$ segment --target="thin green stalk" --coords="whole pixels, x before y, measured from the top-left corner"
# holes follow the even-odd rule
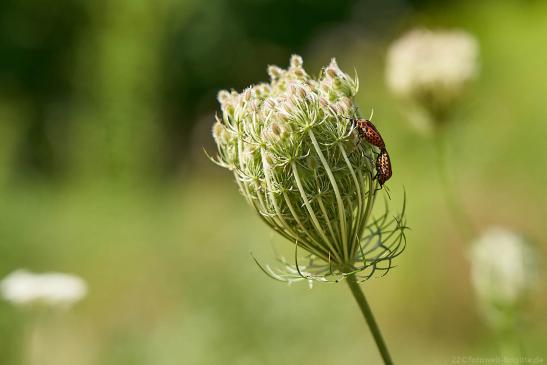
[[[501,325],[495,329],[496,338],[501,356],[507,358],[521,358],[525,355],[518,331],[518,311],[512,307],[508,307],[503,310],[504,319]]]
[[[361,192],[362,187],[358,180],[354,170],[351,163],[348,158],[344,148],[341,143],[337,143],[339,148],[353,179],[357,193],[357,202],[358,204],[356,217],[358,218],[355,221],[354,227],[352,227],[352,233],[350,237],[352,247],[355,246],[354,242],[358,243],[359,241],[358,231],[362,213],[363,207]],[[353,257],[354,252],[350,252],[350,257]]]
[[[350,259],[349,255],[348,242],[347,238],[345,209],[338,186],[335,179],[331,169],[323,154],[319,145],[314,135],[312,130],[309,130],[308,133],[317,153],[324,167],[334,191],[338,207],[341,237],[342,235],[343,254],[345,259],[348,260]]]
[[[321,226],[315,214],[307,197],[301,181],[299,175],[295,162],[292,162],[291,164],[294,177],[299,191],[305,206],[308,211],[310,217],[315,228],[320,234],[320,235],[327,245],[329,249],[338,261],[338,262],[342,262],[342,258],[339,254],[334,248],[331,244]]]
[[[350,275],[346,280],[351,291],[368,325],[382,358],[385,365],[394,365],[387,347],[380,330],[369,305],[362,290],[359,285],[354,275]]]
[[[446,138],[444,129],[439,129],[435,137],[435,143],[437,158],[437,168],[444,197],[451,215],[456,223],[463,233],[464,238],[468,240],[474,237],[476,230],[472,221],[464,209],[451,181],[447,166],[446,145],[445,140]]]

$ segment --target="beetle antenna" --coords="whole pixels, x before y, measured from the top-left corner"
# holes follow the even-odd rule
[[[369,119],[369,121],[372,120],[373,114],[374,114],[374,110],[375,109],[371,108],[371,113]]]

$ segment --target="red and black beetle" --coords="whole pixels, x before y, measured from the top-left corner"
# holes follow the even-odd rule
[[[381,149],[385,149],[385,144],[383,139],[381,135],[378,130],[370,120],[362,119],[349,119],[352,124],[357,130],[359,135],[369,143],[374,146],[375,146]]]
[[[381,187],[385,184],[385,182],[391,178],[392,174],[392,167],[389,155],[385,148],[380,151],[377,157],[376,162],[376,167],[377,173],[376,177]]]

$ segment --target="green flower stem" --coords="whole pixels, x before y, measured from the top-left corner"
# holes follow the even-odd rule
[[[435,139],[435,143],[437,158],[437,167],[443,193],[451,215],[458,226],[459,230],[467,241],[476,236],[476,230],[472,221],[464,209],[451,181],[447,166],[446,150],[447,148],[445,140],[446,140],[445,130],[441,127],[437,132]]]
[[[496,338],[500,354],[506,358],[520,358],[525,356],[524,349],[518,332],[519,322],[518,310],[513,307],[506,307],[503,312],[504,318],[502,323],[497,325],[495,329]]]
[[[385,342],[382,337],[381,332],[375,319],[371,309],[366,299],[364,294],[357,281],[354,275],[350,275],[346,280],[351,291],[360,308],[361,311],[367,323],[375,341],[382,358],[385,365],[394,365],[392,360]]]

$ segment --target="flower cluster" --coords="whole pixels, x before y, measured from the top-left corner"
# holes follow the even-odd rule
[[[475,38],[463,31],[441,31],[437,32],[421,29],[411,31],[393,43],[388,52],[387,67],[387,82],[394,93],[404,98],[409,99],[423,108],[436,120],[443,119],[453,104],[461,95],[469,81],[475,78],[478,73],[478,44]]]
[[[404,225],[401,218],[388,219],[387,213],[379,219],[370,219],[378,186],[376,179],[375,156],[378,152],[374,147],[360,140],[347,118],[358,116],[353,99],[358,89],[358,80],[343,72],[333,59],[317,79],[311,77],[304,71],[302,57],[292,56],[288,70],[273,66],[268,67],[270,82],[252,86],[240,92],[219,91],[218,98],[222,112],[213,127],[213,136],[218,147],[218,156],[215,162],[232,171],[241,192],[249,204],[254,207],[263,221],[306,253],[306,264],[286,265],[286,270],[281,274],[268,266],[260,266],[275,278],[284,280],[309,279],[328,280],[367,269],[367,277],[377,270],[390,270],[392,259],[400,253],[404,246]]]
[[[50,273],[36,274],[23,270],[17,270],[10,274],[0,282],[0,292],[5,299],[17,305],[45,304],[50,306],[69,307],[83,298],[87,293],[87,285],[82,279],[74,275],[59,273]]]
[[[538,267],[537,256],[532,247],[519,235],[500,227],[492,227],[473,243],[470,254],[471,262],[471,280],[478,298],[489,319],[496,321],[499,313],[503,313],[519,304],[531,290],[536,286],[538,278]]]

